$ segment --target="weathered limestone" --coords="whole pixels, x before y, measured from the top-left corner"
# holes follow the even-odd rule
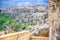
[[[51,40],[60,40],[59,36],[60,38],[60,0],[49,0],[49,16],[50,26],[52,27],[51,32]],[[53,38],[52,39],[52,37],[53,37]]]

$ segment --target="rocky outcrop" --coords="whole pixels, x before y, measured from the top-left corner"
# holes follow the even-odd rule
[[[52,31],[51,29],[52,33],[50,34],[55,38],[50,40],[60,40],[59,35],[60,37],[60,30],[59,32],[60,28],[60,3],[59,5],[60,1],[60,0],[49,0],[49,6],[50,4],[49,9],[49,16],[50,26],[52,26]],[[55,36],[55,34],[56,34],[56,35]]]

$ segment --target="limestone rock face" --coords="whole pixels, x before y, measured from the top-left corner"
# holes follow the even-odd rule
[[[51,32],[52,30],[51,34],[53,38],[53,39],[50,40],[60,40],[59,36],[60,38],[60,30],[59,32],[60,28],[60,3],[59,5],[60,1],[60,0],[49,0],[49,16],[50,26],[52,26],[52,28]],[[58,35],[55,35],[56,34]]]

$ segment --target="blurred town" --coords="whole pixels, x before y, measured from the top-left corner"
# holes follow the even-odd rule
[[[13,6],[6,8],[0,8],[0,22],[1,28],[0,26],[0,31],[1,31],[5,30],[3,31],[7,30],[11,30],[14,31],[12,30],[16,31],[29,30],[33,33],[30,34],[36,33],[34,32],[38,33],[39,31],[40,30],[44,28],[48,28],[49,27],[48,14],[48,6],[42,5],[43,6],[39,5],[34,5],[36,6]]]

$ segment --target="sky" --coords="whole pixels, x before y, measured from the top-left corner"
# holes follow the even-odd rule
[[[5,8],[11,6],[33,6],[38,4],[39,5],[48,5],[48,0],[0,0],[0,8]]]

